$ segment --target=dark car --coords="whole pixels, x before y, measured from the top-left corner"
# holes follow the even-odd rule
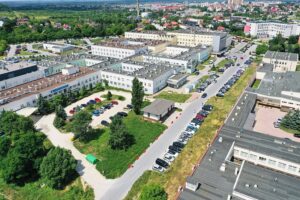
[[[126,107],[129,109],[132,109],[134,107],[130,104],[129,103]]]
[[[181,148],[175,147],[177,146],[170,145],[169,148],[169,150],[172,150],[178,153],[182,152],[181,151]]]
[[[177,152],[169,149],[168,152],[170,154],[175,156],[177,153]]]
[[[206,111],[212,111],[213,107],[212,105],[207,104],[203,106],[202,109]]]
[[[101,125],[105,126],[109,126],[109,122],[108,122],[104,120],[102,120],[101,123]]]
[[[125,112],[119,112],[116,114],[122,117],[127,117],[129,115]]]
[[[173,142],[173,146],[183,149],[181,148],[184,148],[184,144],[179,142]]]
[[[201,97],[204,98],[208,97],[207,96],[207,93],[203,93]]]
[[[220,92],[219,93],[218,92],[216,96],[219,97],[224,97],[224,93]]]
[[[157,158],[155,162],[156,164],[165,168],[167,168],[169,165],[167,162],[159,158]]]
[[[298,133],[294,134],[294,137],[300,138],[300,134],[299,133],[297,134]]]
[[[196,124],[197,125],[201,125],[203,121],[200,120],[196,118],[195,118],[190,122]]]

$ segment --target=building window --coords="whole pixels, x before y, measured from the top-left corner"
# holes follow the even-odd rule
[[[286,166],[286,164],[279,162],[278,165],[278,167],[284,169]]]
[[[248,157],[248,153],[241,151],[241,156],[246,157]]]
[[[257,159],[257,156],[253,154],[250,154],[250,159],[255,160]]]
[[[296,167],[294,166],[289,165],[288,168],[288,170],[292,172],[296,172]]]
[[[276,164],[276,161],[270,159],[269,161],[268,159],[268,164],[272,165],[273,166],[277,165]]]

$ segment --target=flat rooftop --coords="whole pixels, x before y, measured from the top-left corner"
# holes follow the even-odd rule
[[[216,31],[212,31],[207,29],[202,29],[197,28],[193,29],[181,29],[173,31],[167,32],[167,34],[178,33],[194,34],[203,35],[215,35],[222,36],[222,37],[227,35],[227,33],[225,32]]]
[[[94,45],[92,46],[99,46],[110,47],[128,49],[136,49],[143,48],[146,46],[154,46],[159,45],[165,43],[165,41],[158,40],[154,40],[136,39],[114,39],[112,40],[104,41]]]
[[[25,84],[19,85],[15,87],[0,91],[0,99],[7,99],[9,103],[10,102],[21,99],[30,95],[34,94],[38,94],[44,91],[50,90],[58,87],[61,85],[66,84],[70,82],[79,78],[95,72],[95,70],[90,68],[80,68],[80,70],[78,73],[70,75],[62,75],[61,73],[39,79]]]
[[[256,93],[263,95],[277,97],[282,97],[288,99],[300,101],[300,98],[288,96],[283,95],[281,92],[283,91],[287,91],[300,93],[300,86],[299,82],[300,78],[300,72],[296,71],[296,72],[289,72],[281,73],[271,72],[266,71],[266,73],[263,79],[262,79],[258,89],[255,90]]]
[[[150,63],[127,60],[125,60],[117,64],[107,65],[101,64],[101,63],[97,65],[100,70],[102,71],[120,74],[123,75],[136,77],[149,80],[153,80],[159,77],[163,74],[171,71],[180,68],[180,66],[171,65],[168,63]],[[140,67],[140,68],[134,71],[128,71],[122,70],[122,63],[125,63],[135,65]]]
[[[0,68],[0,74],[3,74],[9,72],[18,71],[16,70],[32,67],[37,65],[34,63],[23,61],[20,62],[11,64],[1,63]]]
[[[278,138],[249,130],[244,129],[243,126],[248,116],[252,111],[256,100],[256,95],[246,92],[240,98],[222,129],[221,129],[217,138],[209,148],[201,162],[192,175],[186,180],[192,183],[199,183],[199,187],[195,192],[186,188],[180,193],[179,200],[225,200],[230,195],[232,200],[239,200],[241,199],[233,195],[234,191],[247,195],[253,198],[264,200],[271,200],[275,199],[284,200],[294,200],[299,199],[300,193],[300,178],[289,175],[250,163],[246,161],[233,161],[230,152],[232,145],[246,149],[279,158],[296,163],[300,163],[300,143],[285,139]],[[227,163],[225,171],[221,171],[220,168],[223,163]],[[232,117],[241,118],[239,121],[230,121]],[[239,172],[239,175],[234,172],[237,168]]]
[[[298,61],[298,59],[299,55],[295,53],[280,52],[274,51],[267,51],[264,57],[266,58],[280,60],[294,61]]]

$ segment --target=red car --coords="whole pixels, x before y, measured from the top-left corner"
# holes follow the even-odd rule
[[[75,112],[74,110],[70,110],[69,113],[73,115]]]
[[[102,102],[101,101],[101,99],[97,98],[95,98],[96,103]]]
[[[198,115],[197,113],[196,118],[200,120],[204,120],[205,117],[199,114]]]
[[[111,101],[112,104],[117,105],[118,105],[118,102],[113,100],[114,101]]]

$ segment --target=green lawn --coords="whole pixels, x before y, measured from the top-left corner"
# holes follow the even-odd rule
[[[19,56],[26,56],[35,55],[35,53],[30,52],[22,50],[21,49]]]
[[[214,106],[214,110],[211,113],[206,119],[197,133],[191,138],[189,142],[180,154],[165,173],[160,174],[156,172],[152,171],[146,171],[135,183],[127,195],[126,200],[138,199],[140,193],[143,186],[147,184],[154,183],[162,185],[165,189],[168,194],[168,199],[176,199],[177,192],[179,187],[185,185],[186,177],[190,175],[193,166],[197,164],[198,160],[203,156],[206,151],[208,144],[212,142],[216,132],[224,122],[228,114],[234,105],[237,100],[239,96],[245,88],[249,83],[252,77],[256,70],[256,64],[252,64],[246,71],[234,86],[225,94],[224,98],[220,98],[214,97],[209,99],[208,103]]]
[[[296,71],[300,71],[300,65],[297,65],[296,70]]]
[[[112,92],[112,100],[117,100],[124,101],[125,99],[126,98],[120,95],[114,95]],[[100,96],[103,98],[106,98],[107,100],[107,94],[105,94]]]
[[[258,88],[261,81],[262,80],[256,79],[253,85],[252,84],[252,88],[257,89]]]
[[[79,150],[85,154],[91,153],[95,156],[100,160],[97,164],[97,168],[105,177],[110,178],[115,178],[121,176],[136,159],[148,148],[149,144],[155,140],[166,128],[163,124],[150,122],[143,120],[142,116],[137,116],[131,111],[128,116],[123,120],[130,134],[134,136],[135,140],[135,144],[126,150],[113,150],[108,146],[109,134],[109,129],[107,128],[102,129],[93,139],[86,143],[82,143],[76,140],[74,143]]]
[[[175,102],[182,103],[183,103],[191,97],[191,94],[182,94],[170,91],[165,91],[163,92],[162,92],[158,95],[153,98],[156,98],[170,100]]]
[[[55,190],[50,188],[46,186],[42,187],[40,186],[44,183],[41,181],[34,182],[32,183],[28,183],[21,187],[17,186],[11,185],[6,184],[3,179],[0,178],[0,199],[27,200],[58,200],[56,199],[65,200],[69,200],[73,199],[80,200],[94,200],[94,195],[92,189],[88,188],[86,192],[84,192],[80,179],[78,178],[71,184],[63,190]]]
[[[199,64],[196,68],[196,69],[201,71],[201,70],[205,69],[205,65],[201,64]]]
[[[217,71],[221,68],[225,67],[226,64],[230,63],[234,63],[234,60],[230,59],[225,59],[223,60],[216,65],[215,68],[212,68],[211,71]]]

